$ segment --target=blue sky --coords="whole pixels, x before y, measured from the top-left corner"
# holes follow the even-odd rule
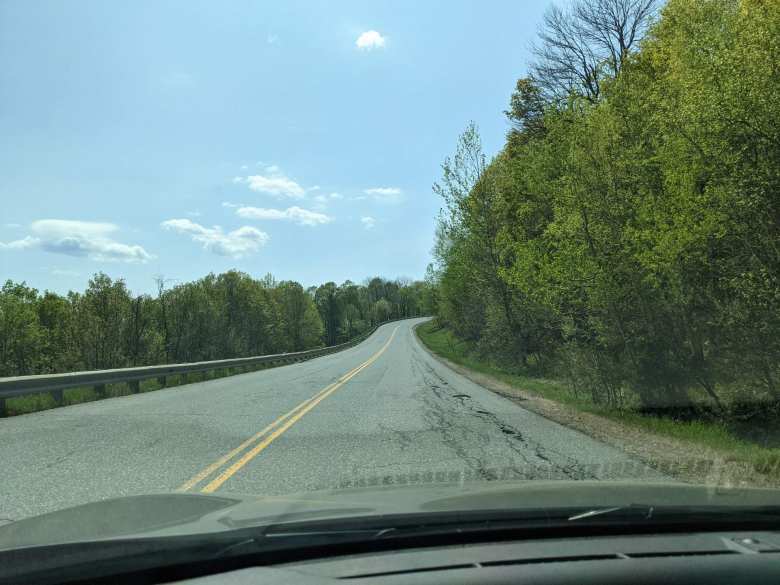
[[[439,201],[430,188],[468,120],[478,123],[488,154],[500,149],[508,126],[503,114],[515,81],[526,69],[529,47],[547,2],[404,1],[370,2],[197,2],[193,1],[79,2],[3,1],[0,11],[0,280],[11,279],[59,292],[83,288],[96,270],[124,278],[135,292],[152,292],[156,274],[182,282],[235,267],[258,277],[268,273],[308,285],[376,276],[421,278],[429,259]]]

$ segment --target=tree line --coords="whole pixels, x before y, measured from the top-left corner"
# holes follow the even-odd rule
[[[431,296],[427,284],[404,279],[391,280],[375,277],[360,285],[349,281],[339,285],[329,282],[318,287],[305,288],[295,281],[277,281],[270,275],[258,280],[245,273],[229,271],[218,275],[212,274],[195,281],[172,286],[163,278],[157,279],[157,295],[133,295],[122,279],[113,280],[103,273],[95,274],[84,291],[61,295],[48,291],[41,293],[25,284],[8,280],[0,291],[0,376],[26,375],[220,359],[298,351],[345,342],[388,319],[418,316],[426,312]]]
[[[490,360],[521,371],[568,377],[575,392],[599,404],[647,410],[673,409],[734,415],[760,404],[780,403],[780,67],[780,4],[775,0],[669,0],[662,8],[650,0],[575,0],[564,7],[553,7],[545,16],[527,76],[518,81],[506,114],[511,125],[502,151],[488,162],[473,123],[461,136],[454,155],[444,161],[442,179],[433,188],[445,201],[437,226],[436,260],[427,278],[436,285],[436,313],[440,321]]]

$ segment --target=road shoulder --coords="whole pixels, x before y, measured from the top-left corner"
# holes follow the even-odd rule
[[[514,386],[487,374],[481,373],[443,357],[430,349],[420,337],[416,325],[414,331],[416,340],[422,349],[439,362],[475,383],[499,395],[516,403],[521,407],[562,425],[579,431],[597,440],[622,450],[632,457],[665,474],[686,482],[728,486],[779,487],[780,483],[776,478],[760,473],[744,462],[734,460],[729,454],[701,445],[683,441],[615,420],[580,410],[572,406],[551,400],[526,389]]]

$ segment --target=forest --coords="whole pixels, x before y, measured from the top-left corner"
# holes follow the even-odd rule
[[[299,351],[348,341],[385,320],[423,315],[433,298],[427,284],[406,279],[387,280],[376,276],[359,285],[348,280],[339,286],[332,282],[306,288],[294,281],[276,281],[270,274],[258,280],[245,273],[229,271],[218,275],[210,274],[196,281],[172,285],[163,278],[157,278],[157,295],[133,295],[122,279],[113,280],[104,273],[96,273],[83,292],[70,292],[64,296],[48,291],[42,293],[24,283],[6,282],[0,291],[0,377],[128,367],[166,363],[178,363]]]
[[[470,345],[478,356],[510,370],[566,381],[576,394],[604,407],[689,416],[749,417],[768,408],[776,413],[780,400],[780,3],[775,0],[670,0],[661,6],[652,0],[576,0],[548,10],[533,47],[533,60],[508,101],[509,128],[503,149],[489,160],[483,152],[477,127],[472,123],[461,136],[434,189],[442,198],[433,263],[426,278],[434,285],[437,322]]]

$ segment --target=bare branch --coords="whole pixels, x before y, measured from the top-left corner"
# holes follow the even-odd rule
[[[655,15],[658,0],[573,0],[566,9],[554,6],[546,13],[539,34],[539,43],[532,49],[537,59],[531,68],[532,78],[550,100],[557,101],[574,94],[594,102],[598,100],[601,92],[601,82],[606,77],[617,77],[630,53],[637,48],[638,43],[647,31]]]

